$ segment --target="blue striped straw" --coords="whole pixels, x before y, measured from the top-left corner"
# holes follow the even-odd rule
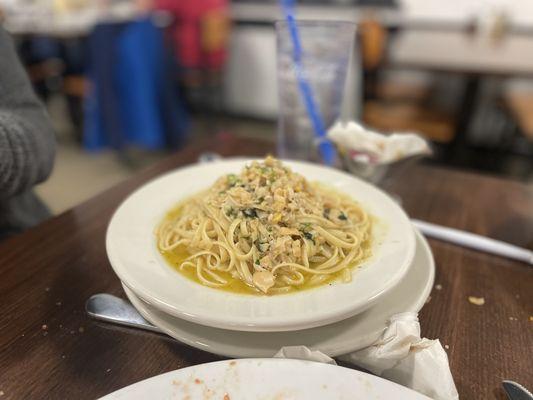
[[[299,89],[314,130],[315,134],[319,141],[319,150],[326,165],[333,165],[336,153],[333,146],[326,138],[326,133],[323,121],[314,98],[312,89],[303,71],[302,58],[302,49],[297,24],[294,15],[294,0],[280,0],[282,9],[287,23],[290,34],[293,47],[293,58]]]

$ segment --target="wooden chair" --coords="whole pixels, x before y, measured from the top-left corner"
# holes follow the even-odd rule
[[[503,95],[505,105],[516,122],[520,132],[522,134],[531,142],[533,142],[533,93],[529,92],[517,92],[509,91]]]
[[[359,37],[363,69],[364,93],[363,122],[370,127],[384,132],[399,131],[413,131],[421,134],[433,141],[440,143],[448,143],[454,138],[454,121],[453,117],[428,105],[428,100],[432,91],[430,86],[386,79],[382,80],[382,70],[385,62],[389,33],[378,21],[371,18],[360,22],[359,27]]]

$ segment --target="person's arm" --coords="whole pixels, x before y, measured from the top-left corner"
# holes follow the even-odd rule
[[[52,170],[55,153],[55,139],[53,129],[45,109],[34,93],[28,78],[18,58],[11,39],[0,25],[0,200],[11,197],[28,189],[47,178]]]

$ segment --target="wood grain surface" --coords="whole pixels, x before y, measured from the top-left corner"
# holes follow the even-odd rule
[[[94,399],[137,381],[174,369],[220,359],[215,356],[186,346],[162,336],[96,322],[84,314],[84,303],[90,295],[102,292],[123,296],[119,281],[108,264],[104,244],[105,232],[109,219],[118,205],[132,190],[158,174],[195,161],[202,151],[209,150],[225,155],[264,155],[273,149],[269,142],[227,138],[201,145],[191,146],[129,180],[23,234],[0,243],[0,399]],[[423,332],[426,337],[439,338],[446,347],[461,399],[506,399],[501,387],[501,379],[511,379],[533,388],[533,267],[437,241],[430,241],[437,264],[436,285],[420,316]],[[411,216],[433,222],[463,229],[531,248],[533,244],[533,192],[525,186],[516,182],[422,165],[418,165],[387,180],[386,187],[402,198],[404,206]],[[484,297],[485,305],[470,304],[468,296]]]

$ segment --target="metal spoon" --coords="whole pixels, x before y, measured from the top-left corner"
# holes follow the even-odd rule
[[[159,328],[153,325],[142,317],[136,309],[127,301],[110,294],[100,293],[92,296],[86,301],[85,308],[88,315],[95,319],[129,327],[146,330],[159,333],[163,333]]]

